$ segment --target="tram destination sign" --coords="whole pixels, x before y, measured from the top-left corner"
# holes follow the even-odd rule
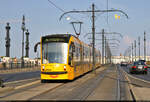
[[[44,43],[53,42],[68,42],[66,38],[62,37],[51,37],[47,38],[45,38],[41,41]]]

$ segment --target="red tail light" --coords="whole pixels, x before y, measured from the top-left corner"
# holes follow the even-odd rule
[[[136,68],[136,66],[132,66],[132,68]]]
[[[149,68],[146,66],[144,66],[144,68]]]
[[[66,71],[66,66],[64,66],[64,71]]]
[[[64,68],[64,71],[66,71],[66,68]]]

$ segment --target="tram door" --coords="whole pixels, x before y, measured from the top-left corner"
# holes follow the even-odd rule
[[[75,47],[73,42],[71,42],[69,49],[69,62],[68,60],[69,63],[68,64],[72,67],[74,67],[74,59],[73,61],[74,57]]]

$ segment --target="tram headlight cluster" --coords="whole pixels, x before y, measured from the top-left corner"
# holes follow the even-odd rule
[[[64,71],[66,71],[66,66],[64,64]]]
[[[42,70],[44,71],[45,67],[46,66],[42,66]]]

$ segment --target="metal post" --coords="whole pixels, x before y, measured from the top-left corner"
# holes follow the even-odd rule
[[[139,49],[139,61],[140,59],[140,37],[138,37],[138,41]]]
[[[93,47],[93,64],[92,69],[95,74],[96,74],[95,67],[95,15],[94,4],[92,4],[92,29],[93,39],[92,37],[93,41],[92,39]]]
[[[128,61],[130,61],[130,45],[128,48]]]
[[[129,63],[131,60],[131,48],[130,47],[132,46],[129,46],[129,51],[128,49],[129,57]]]
[[[133,42],[132,45],[132,63],[133,61],[133,52],[134,48],[133,47]]]
[[[135,62],[136,60],[136,40],[134,40],[135,47],[134,45],[135,49]]]
[[[105,47],[104,48],[105,52],[104,50],[105,54],[105,64],[107,64],[107,55],[108,57],[107,53],[108,55],[107,51],[107,47],[106,36],[104,38],[104,43]]]
[[[6,57],[10,57],[10,41],[9,30],[12,28],[8,25],[10,24],[8,22],[5,28],[6,28],[6,36],[5,41],[6,39],[6,46],[5,44],[6,48]]]
[[[109,46],[110,56],[110,63],[111,65],[111,60],[112,56],[111,51]]]
[[[23,32],[22,33],[22,52],[21,65],[22,69],[24,66],[24,37],[25,25],[25,16],[23,15],[22,23],[22,27],[21,27]]]
[[[109,46],[108,44],[109,54],[109,62],[111,65],[111,51]]]
[[[102,64],[104,64],[104,29],[102,29]]]
[[[29,57],[29,33],[27,28],[26,35],[26,49],[25,47],[26,51],[26,57]]]
[[[146,32],[144,30],[144,60],[146,60]]]

